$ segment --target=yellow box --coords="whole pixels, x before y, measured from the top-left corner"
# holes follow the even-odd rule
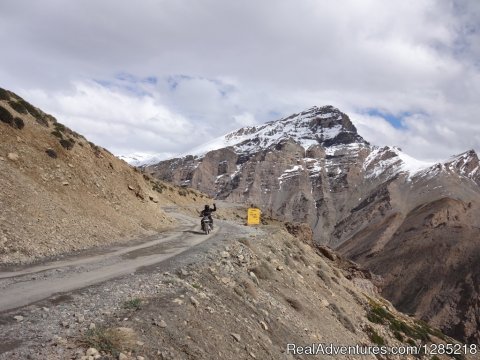
[[[260,216],[261,212],[260,209],[254,208],[249,208],[247,213],[248,215],[247,220],[247,224],[250,225],[256,225],[260,224]]]

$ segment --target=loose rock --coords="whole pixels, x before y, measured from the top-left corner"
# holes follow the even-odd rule
[[[259,285],[259,281],[257,277],[254,272],[250,272],[249,274],[250,276],[253,280],[255,284]]]
[[[194,305],[196,307],[200,306],[199,305],[199,301],[192,296],[191,295],[190,300],[193,306]]]
[[[235,333],[231,333],[230,335],[238,342],[242,341],[241,340],[241,336],[240,335]]]
[[[163,320],[159,320],[161,321],[154,320],[153,323],[153,325],[163,328],[166,328],[167,326],[166,322]]]
[[[86,352],[86,356],[94,356],[99,354],[99,351],[97,349],[93,348],[88,348]]]
[[[19,159],[19,155],[16,153],[8,153],[8,156],[7,156],[9,160],[16,161],[20,160]]]
[[[85,320],[85,318],[83,314],[77,313],[76,312],[75,317],[77,322],[79,323],[83,323]]]

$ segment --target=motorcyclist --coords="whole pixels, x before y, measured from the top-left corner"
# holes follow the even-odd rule
[[[213,206],[213,210],[209,205],[205,205],[204,209],[201,211],[200,216],[201,217],[207,216],[210,222],[212,230],[213,228],[213,223],[212,212],[216,211],[216,205],[214,202]]]

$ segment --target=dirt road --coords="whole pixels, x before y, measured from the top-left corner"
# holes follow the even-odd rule
[[[172,208],[166,208],[170,215],[177,218],[179,226],[174,230],[157,235],[146,242],[132,246],[117,247],[101,251],[101,254],[68,259],[26,268],[21,270],[0,272],[0,313],[25,306],[50,297],[55,294],[67,292],[83,288],[125,275],[133,273],[139,269],[160,263],[193,247],[211,238],[222,237],[242,230],[241,226],[227,222],[217,221],[215,229],[211,234],[206,235],[199,231],[198,219],[189,217],[179,213]]]

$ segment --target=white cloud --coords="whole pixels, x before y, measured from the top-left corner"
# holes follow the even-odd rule
[[[124,148],[129,148],[141,151],[153,151],[175,153],[183,149],[185,145],[191,145],[195,143],[191,135],[196,128],[190,121],[178,114],[173,113],[149,95],[137,96],[126,94],[117,89],[111,89],[92,82],[79,82],[74,84],[73,89],[67,93],[57,92],[48,93],[38,90],[30,92],[25,91],[28,98],[35,103],[43,103],[44,107],[66,125],[90,138],[99,144],[111,148],[114,152],[124,153]]]
[[[233,117],[235,121],[235,122],[239,127],[252,126],[256,124],[257,122],[255,118],[251,113],[246,112],[241,114],[240,114]]]
[[[477,115],[480,111],[480,39],[479,32],[480,4],[474,0],[418,0],[392,1],[374,0],[333,2],[325,0],[252,1],[230,2],[218,0],[187,1],[183,0],[139,1],[133,4],[111,0],[63,3],[58,0],[31,2],[27,7],[15,0],[5,0],[0,3],[0,40],[3,46],[0,61],[0,84],[17,92],[95,141],[118,152],[134,151],[183,152],[193,146],[243,125],[272,120],[313,105],[331,104],[350,114],[364,137],[378,143],[389,140],[418,158],[440,158],[471,148],[480,149]],[[380,118],[365,116],[365,109],[378,109],[393,114],[412,114],[403,120],[407,128],[395,129]],[[138,81],[150,75],[158,79],[158,83]],[[132,79],[120,80],[118,73],[132,74]],[[178,81],[174,89],[168,79]],[[91,80],[103,80],[102,85]]]

